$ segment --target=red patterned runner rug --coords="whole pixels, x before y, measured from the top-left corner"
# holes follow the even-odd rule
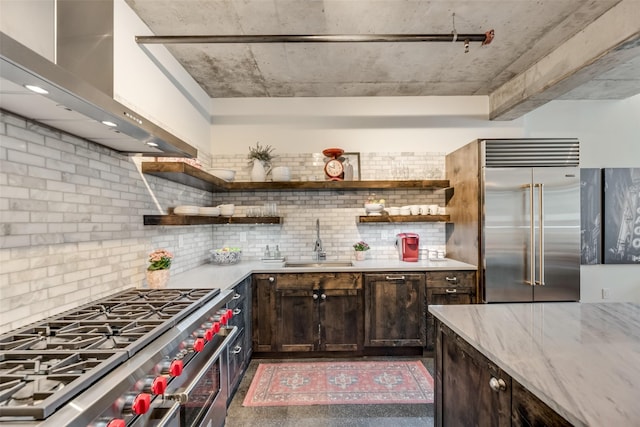
[[[433,379],[421,361],[375,361],[359,362],[346,361],[342,362],[311,362],[264,364],[259,364],[242,406],[282,406],[305,405],[367,404],[421,404],[433,402]]]

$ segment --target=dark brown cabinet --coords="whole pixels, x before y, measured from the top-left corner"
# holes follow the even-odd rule
[[[253,277],[256,290],[254,324],[254,344],[256,351],[299,352],[324,351],[358,351],[362,349],[363,332],[362,276],[358,273],[332,273],[279,274],[258,274]]]
[[[541,427],[557,426],[562,427],[571,425],[551,408],[514,380],[492,361],[487,358],[440,321],[436,320],[435,383],[435,427],[472,425],[482,427],[518,426]]]
[[[274,274],[254,274],[252,278],[252,326],[253,348],[254,352],[276,352],[276,333],[275,276]]]
[[[510,415],[511,407],[511,378],[503,372],[489,360],[439,322],[436,322],[438,333],[436,351],[436,388],[435,392],[436,412],[436,426],[466,426],[470,425],[498,427],[511,425]]]
[[[411,346],[424,347],[426,342],[426,313],[425,290],[425,275],[421,273],[366,273],[364,277],[365,299],[365,346],[375,346],[392,347]]]
[[[476,302],[476,271],[430,271],[426,273],[426,295],[427,307],[430,305],[440,305],[471,304]],[[433,350],[435,341],[435,328],[433,315],[427,313],[427,335],[426,350]]]
[[[540,427],[569,427],[573,425],[563,418],[548,406],[520,384],[512,379],[512,426]]]

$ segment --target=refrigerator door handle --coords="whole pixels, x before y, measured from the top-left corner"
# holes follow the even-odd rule
[[[544,213],[544,194],[543,192],[544,188],[542,183],[536,184],[539,189],[538,193],[539,197],[539,203],[538,205],[539,213],[539,273],[538,278],[539,280],[535,282],[535,285],[545,286],[544,269]]]
[[[529,260],[530,265],[529,270],[530,280],[525,280],[525,284],[532,286],[535,286],[535,254],[534,241],[535,237],[534,222],[534,190],[532,184],[528,184],[524,187],[529,189],[530,230]]]

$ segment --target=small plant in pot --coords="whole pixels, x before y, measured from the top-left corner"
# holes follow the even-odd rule
[[[266,176],[270,169],[271,162],[276,156],[273,154],[274,148],[269,145],[262,147],[258,141],[255,147],[249,147],[249,153],[247,158],[252,165],[251,180],[255,182],[265,181]]]
[[[148,287],[152,289],[156,289],[165,288],[169,280],[169,275],[171,263],[173,258],[173,254],[165,249],[157,249],[149,254],[149,260],[150,264],[147,269],[146,276]]]
[[[355,251],[356,260],[360,261],[365,259],[365,252],[369,250],[371,248],[370,247],[367,243],[363,241],[359,241],[353,245],[353,247]]]
[[[249,163],[253,163],[254,160],[262,161],[265,166],[270,166],[272,160],[276,157],[273,153],[275,149],[269,145],[264,146],[266,147],[261,146],[259,142],[257,142],[255,147],[249,147],[249,153],[247,157],[249,161]]]

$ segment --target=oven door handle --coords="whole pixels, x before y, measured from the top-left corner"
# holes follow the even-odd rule
[[[221,357],[222,353],[226,350],[229,343],[237,333],[238,328],[234,326],[232,331],[227,335],[211,357],[209,362],[199,371],[197,375],[184,390],[178,392],[171,394],[166,394],[165,397],[176,401],[182,404],[188,402],[189,396],[203,377],[207,374],[210,367]]]

